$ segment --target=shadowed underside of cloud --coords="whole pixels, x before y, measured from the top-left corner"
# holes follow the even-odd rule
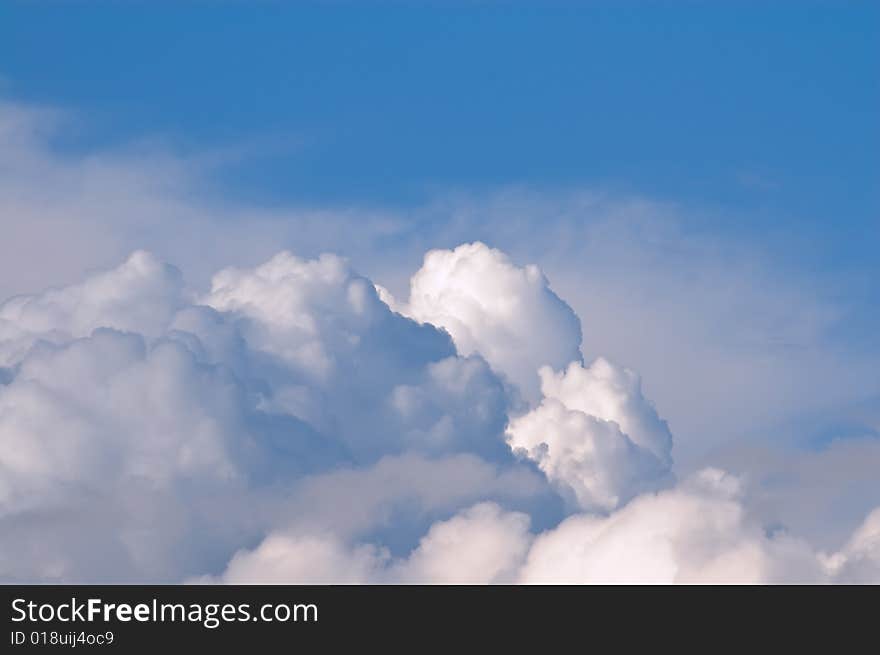
[[[0,578],[7,581],[450,582],[645,582],[878,581],[880,562],[876,511],[839,551],[827,555],[777,527],[769,529],[751,510],[739,479],[711,468],[677,483],[672,473],[672,433],[643,394],[638,374],[602,358],[584,363],[579,319],[535,266],[519,267],[502,252],[472,243],[428,253],[405,301],[397,301],[333,254],[308,260],[284,251],[257,267],[221,269],[203,294],[187,288],[177,269],[140,250],[115,269],[93,273],[77,284],[8,299],[0,308]]]

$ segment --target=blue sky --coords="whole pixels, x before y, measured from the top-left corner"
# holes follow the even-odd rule
[[[353,269],[389,289],[404,314],[409,282],[427,250],[480,240],[509,254],[514,265],[539,264],[553,289],[581,319],[585,361],[600,355],[641,373],[644,396],[674,434],[673,472],[683,478],[708,463],[745,476],[754,487],[751,509],[770,525],[779,519],[823,548],[837,548],[880,499],[880,79],[880,3],[804,2],[109,3],[6,2],[0,12],[0,299],[59,286],[43,302],[75,298],[45,320],[61,322],[47,334],[100,342],[64,323],[68,308],[137,331],[181,300],[160,259],[181,267],[188,299],[205,300],[211,274],[230,265],[249,271],[285,248],[307,259],[329,250],[349,258]],[[17,304],[13,300],[0,342],[2,389],[18,370]],[[555,344],[537,309],[519,318],[540,349]],[[95,269],[115,269],[94,286],[94,308],[73,284]],[[315,291],[316,315],[337,326],[332,289]],[[506,339],[503,325],[474,351],[482,354]],[[125,286],[132,270],[146,278],[144,289]],[[400,382],[359,370],[366,384]],[[179,426],[202,406],[183,403]],[[132,435],[151,422],[131,413]],[[483,289],[479,273],[460,284]],[[344,398],[327,412],[351,410]],[[295,290],[281,288],[278,298],[297,298]]]
[[[74,108],[89,118],[83,141],[112,143],[139,135],[160,134],[191,147],[231,145],[254,139],[267,150],[227,175],[237,192],[268,200],[303,199],[337,202],[407,203],[421,200],[439,187],[472,188],[517,183],[550,185],[601,184],[677,200],[694,200],[744,211],[753,230],[772,220],[808,227],[836,225],[826,236],[844,239],[858,252],[860,230],[876,228],[880,89],[876,74],[880,9],[875,3],[785,2],[763,3],[588,3],[454,3],[452,8],[429,3],[339,4],[170,4],[157,12],[154,3],[96,3],[67,10],[52,3],[3,3],[0,42],[5,96]]]

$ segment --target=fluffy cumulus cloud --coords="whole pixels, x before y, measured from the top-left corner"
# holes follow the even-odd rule
[[[836,579],[845,583],[863,583],[880,584],[880,507],[871,512],[862,524],[854,533],[843,549],[826,560],[828,566],[832,571]]]
[[[521,572],[522,582],[557,583],[715,583],[810,582],[822,580],[825,574],[818,557],[807,545],[785,534],[770,534],[750,517],[740,500],[740,481],[716,469],[706,469],[675,489],[641,497],[610,516],[574,515],[537,539]]]
[[[838,551],[821,552],[752,511],[744,482],[713,468],[677,483],[672,474],[672,435],[642,389],[638,374],[602,358],[583,363],[579,318],[552,290],[538,267],[520,266],[499,251],[475,243],[428,254],[412,281],[409,299],[399,302],[333,254],[305,260],[285,251],[256,267],[221,269],[206,289],[190,289],[178,269],[141,250],[115,268],[88,274],[77,283],[5,300],[0,310],[0,580],[37,582],[402,582],[407,583],[877,581],[880,568],[880,515],[875,511]]]
[[[507,583],[515,581],[515,576],[526,554],[530,541],[529,529],[530,519],[525,513],[505,512],[495,503],[481,503],[465,510],[447,520],[434,523],[412,554],[392,571],[393,575],[405,581],[447,584],[484,583]]]
[[[463,510],[449,519],[434,523],[408,556],[394,559],[387,550],[372,544],[348,545],[332,534],[272,533],[256,549],[237,552],[220,578],[204,578],[195,581],[255,584],[260,583],[302,583],[325,584],[380,583],[464,584],[514,583],[525,558],[531,541],[529,516],[523,513],[505,511],[495,503],[483,502]]]
[[[572,362],[566,370],[556,374],[548,366],[539,369],[544,397],[539,407],[512,420],[508,428],[508,442],[514,450],[535,461],[571,504],[586,510],[612,510],[639,493],[659,488],[670,482],[672,436],[667,427],[641,393],[639,377],[634,373],[600,358],[586,368],[578,362]]]
[[[528,515],[504,510],[495,503],[481,503],[433,524],[414,550],[397,559],[377,544],[360,542],[345,544],[338,537],[271,533],[256,549],[237,552],[221,577],[206,580],[239,583],[385,583],[474,584],[499,583],[546,584],[638,584],[877,583],[880,557],[877,510],[870,516],[841,551],[830,555],[814,550],[808,543],[780,529],[770,530],[758,522],[744,503],[742,481],[717,469],[704,469],[672,490],[643,495],[610,516],[576,512],[554,528],[536,534],[530,533]]]
[[[351,547],[334,535],[323,535],[313,534],[299,535],[271,534],[254,551],[241,551],[234,555],[222,577],[218,579],[206,577],[193,582],[240,584],[356,584],[372,582],[380,573],[384,562],[388,557],[387,552],[368,545]]]
[[[453,250],[432,250],[425,256],[423,266],[411,279],[409,303],[402,310],[414,319],[441,327],[451,335],[460,354],[480,353],[493,368],[515,384],[528,399],[537,399],[539,385],[537,370],[544,365],[560,367],[580,358],[581,328],[580,321],[571,308],[552,291],[546,278],[537,266],[518,267],[502,252],[478,242],[459,246]]]
[[[95,328],[105,327],[155,337],[164,333],[173,314],[183,303],[183,281],[180,272],[172,266],[161,262],[147,252],[134,252],[122,265],[113,270],[95,273],[80,283],[58,289],[51,289],[39,294],[15,296],[0,305],[0,365],[10,366],[21,359],[37,338],[62,344],[73,338],[88,336]]]

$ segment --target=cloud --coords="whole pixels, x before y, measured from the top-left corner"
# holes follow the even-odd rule
[[[426,254],[423,265],[411,280],[409,302],[402,311],[417,320],[442,327],[450,333],[460,354],[480,353],[498,371],[519,387],[529,401],[538,398],[537,370],[544,365],[560,367],[580,358],[581,327],[578,317],[551,289],[543,273],[535,266],[517,267],[504,253],[477,242],[459,246],[453,250],[433,250]]]
[[[577,359],[558,371],[545,366],[535,370],[543,398],[530,408],[518,402],[530,380],[497,373],[479,350],[460,352],[442,329],[404,317],[383,302],[374,284],[333,255],[307,261],[285,252],[252,269],[223,269],[205,295],[189,291],[177,270],[145,252],[137,252],[115,269],[91,273],[78,283],[12,299],[0,306],[4,376],[0,391],[0,523],[7,538],[0,549],[0,575],[5,580],[55,581],[456,582],[619,582],[875,580],[877,555],[874,514],[840,551],[827,556],[784,532],[768,529],[746,505],[738,479],[712,469],[671,488],[671,433],[641,390],[639,375],[600,358],[586,367]],[[509,290],[513,304],[549,293],[542,284]],[[551,319],[568,325],[567,314],[551,301]],[[543,360],[524,350],[529,366]],[[432,284],[443,298],[442,278]]]
[[[203,363],[180,341],[164,338],[149,343],[140,335],[100,327],[90,335],[58,346],[40,340],[16,366],[13,379],[0,388],[0,522],[5,536],[0,559],[0,577],[10,580],[61,580],[72,581],[173,580],[228,549],[260,527],[260,515],[269,507],[261,495],[276,480],[320,469],[338,458],[338,449],[306,424],[290,416],[274,421],[259,410],[247,390],[226,368]],[[101,552],[113,552],[102,560]],[[255,507],[243,506],[248,499]]]
[[[834,300],[841,281],[792,275],[744,242],[690,233],[678,207],[602,193],[503,191],[483,197],[444,197],[410,212],[356,208],[253,207],[225,201],[209,184],[213,163],[148,144],[101,152],[58,151],[52,140],[69,116],[6,104],[0,108],[0,297],[26,292],[0,305],[0,580],[35,582],[170,582],[205,579],[413,582],[608,581],[877,581],[876,512],[853,529],[880,500],[871,467],[877,449],[869,431],[816,452],[796,450],[768,427],[805,408],[845,408],[876,393],[876,356],[832,337],[851,316]],[[719,443],[758,428],[778,449],[751,448],[718,457],[743,478],[713,472],[684,476]],[[675,482],[670,424],[677,435]]]
[[[353,273],[345,261],[335,255],[325,255],[310,261],[299,259],[286,251],[253,269],[223,269],[212,278],[211,292],[200,301],[203,305],[240,317],[243,334],[253,348],[273,354],[307,378],[323,382],[338,377],[342,368],[351,367],[346,373],[353,373],[355,364],[376,374],[378,380],[394,377],[381,367],[403,369],[408,362],[402,362],[401,358],[416,356],[422,361],[432,361],[454,353],[451,343],[433,328],[419,326],[393,313],[379,298],[371,282]]]
[[[232,151],[193,150],[161,135],[143,135],[139,140],[88,147],[89,118],[58,109],[0,102],[0,220],[5,238],[0,241],[0,298],[70,282],[87,269],[113,267],[133,250],[146,249],[181,267],[190,283],[203,290],[216,270],[227,266],[252,267],[286,247],[309,259],[328,251],[346,255],[355,267],[402,299],[407,297],[410,277],[426,251],[482,240],[519,263],[538,263],[559,295],[585,320],[583,352],[588,361],[601,355],[642,373],[646,393],[657,403],[676,434],[676,465],[682,474],[698,469],[717,447],[746,438],[779,441],[770,430],[819,410],[836,411],[879,395],[876,314],[862,292],[876,276],[872,270],[830,271],[819,263],[811,246],[792,242],[792,232],[733,230],[745,218],[714,207],[679,203],[592,186],[494,188],[474,193],[438,193],[422,204],[401,209],[339,203],[316,207],[293,201],[268,205],[231,196],[217,175],[248,164]],[[552,363],[558,370],[571,360]]]
[[[539,474],[527,467],[513,464],[497,465],[471,454],[461,454],[433,457],[409,453],[385,457],[369,467],[350,467],[306,477],[296,484],[285,498],[278,527],[302,533],[334,534],[352,542],[377,536],[399,554],[412,548],[432,522],[459,509],[481,501],[489,501],[534,514],[556,514],[553,493]]]
[[[391,573],[391,578],[425,584],[481,584],[513,582],[517,571],[527,552],[531,539],[528,529],[530,521],[528,515],[517,512],[505,512],[495,503],[480,503],[459,513],[448,520],[435,523],[420,541],[418,546],[405,561],[397,565]]]
[[[783,531],[772,532],[761,526],[743,503],[742,481],[717,469],[704,469],[673,489],[641,496],[625,507],[607,516],[579,513],[570,516],[557,526],[537,534],[531,533],[527,514],[506,511],[495,503],[479,503],[432,525],[411,552],[396,558],[378,545],[362,542],[350,544],[334,536],[273,533],[256,548],[237,553],[219,580],[230,583],[317,582],[475,584],[498,583],[551,584],[667,584],[870,583],[878,581],[880,550],[880,509],[870,515],[842,550],[829,556]]]
[[[253,269],[225,269],[214,275],[210,292],[200,301],[233,320],[256,358],[271,357],[272,367],[263,366],[263,376],[273,387],[265,397],[266,408],[293,415],[342,440],[355,458],[374,458],[394,452],[415,451],[435,454],[458,451],[476,452],[497,460],[509,456],[501,438],[506,420],[508,397],[504,387],[479,355],[460,358],[447,335],[430,325],[421,325],[392,311],[380,298],[372,282],[354,273],[343,259],[328,254],[307,262],[286,252]]]
[[[584,510],[605,511],[613,510],[639,493],[657,489],[671,483],[671,460],[672,437],[666,425],[642,395],[638,375],[600,358],[585,369],[579,362],[572,362],[567,369],[557,374],[547,366],[540,369],[544,398],[539,407],[512,420],[507,430],[510,448],[537,462],[549,479],[558,485],[571,504]]]
[[[509,459],[509,453],[501,436],[505,428],[510,400],[503,384],[480,356],[472,355],[467,357],[450,357],[428,364],[422,377],[413,383],[395,386],[389,398],[394,420],[388,419],[388,424],[398,426],[405,448],[422,450],[427,452],[472,451],[491,461]]]
[[[377,297],[374,286],[333,255],[305,261],[284,252],[255,269],[225,269],[215,276],[210,293],[200,297],[185,288],[179,272],[146,252],[136,252],[118,267],[89,274],[82,282],[12,299],[0,305],[4,375],[0,393],[0,520],[7,535],[0,558],[0,577],[11,580],[175,580],[219,567],[233,551],[279,525],[327,525],[344,539],[360,530],[372,535],[382,531],[388,511],[406,511],[416,530],[438,513],[489,497],[531,506],[554,501],[539,473],[517,463],[502,440],[511,393],[480,356],[459,357],[446,333],[396,314]],[[104,519],[84,529],[67,518],[92,512]],[[35,549],[33,544],[58,531],[63,537]],[[360,508],[350,515],[338,514],[336,503]],[[394,525],[389,541],[406,539]],[[344,493],[335,500],[337,483]]]
[[[880,584],[880,507],[868,515],[841,551],[828,559],[828,564],[834,573],[836,581],[849,584],[858,583]]]
[[[750,516],[739,500],[739,480],[716,469],[707,469],[676,489],[638,498],[624,508],[607,517],[576,515],[568,518],[556,528],[538,537],[521,572],[521,582],[578,584],[609,583],[756,583],[821,581],[825,575],[816,554],[804,543],[785,534],[769,535]]]
[[[238,551],[220,578],[200,578],[192,582],[221,582],[230,584],[332,584],[379,583],[456,584],[483,584],[512,582],[527,552],[530,541],[528,515],[516,512],[505,512],[498,504],[483,502],[466,509],[446,520],[433,524],[414,550],[406,557],[394,560],[387,550],[370,544],[349,545],[332,534],[273,533],[254,549]]]
[[[0,304],[0,334],[2,341],[0,348],[0,362],[8,365],[19,357],[38,339],[62,343],[73,338],[88,336],[94,330],[101,327],[139,333],[151,337],[163,334],[176,310],[184,305],[182,276],[178,270],[157,260],[153,255],[140,251],[134,253],[120,266],[112,270],[94,273],[78,284],[46,291],[40,294],[16,296]]]
[[[253,551],[240,551],[234,555],[220,581],[226,584],[361,584],[375,580],[387,556],[385,552],[369,545],[351,548],[332,535],[317,536],[313,535],[298,536],[294,535],[273,534],[268,537]],[[211,578],[204,578],[195,582],[217,582]]]
[[[880,480],[877,475],[880,465],[880,440],[875,436],[856,436],[834,439],[828,444],[806,450],[787,448],[773,442],[769,435],[764,443],[734,443],[729,449],[715,453],[705,460],[748,480],[748,503],[751,510],[767,525],[782,524],[823,550],[836,550],[847,540],[854,529],[877,504],[880,493]]]

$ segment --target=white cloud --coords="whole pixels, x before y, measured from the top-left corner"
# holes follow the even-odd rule
[[[438,194],[425,204],[400,210],[344,205],[311,207],[296,203],[269,208],[230,197],[214,181],[219,166],[241,165],[232,148],[223,152],[183,150],[162,137],[101,148],[59,150],[55,140],[77,131],[88,133],[88,117],[9,102],[0,103],[0,193],[0,298],[69,282],[87,269],[113,266],[134,249],[145,248],[183,267],[188,280],[202,288],[221,266],[252,266],[286,247],[309,259],[327,251],[341,253],[400,298],[405,298],[410,276],[426,250],[482,240],[510,254],[514,262],[537,262],[553,283],[553,288],[585,321],[584,353],[589,360],[600,354],[643,373],[646,391],[675,429],[677,465],[682,473],[695,469],[718,445],[750,435],[779,441],[779,434],[767,433],[782,423],[821,409],[841,408],[880,395],[875,344],[848,338],[852,331],[876,335],[876,324],[865,321],[865,304],[855,292],[872,278],[871,271],[857,270],[845,276],[791,262],[791,235],[760,234],[761,238],[714,229],[739,219],[709,208],[581,187],[547,190],[524,187],[494,189],[478,194]],[[853,315],[855,301],[863,315]]]
[[[164,485],[176,477],[208,477],[220,480],[236,477],[240,456],[230,451],[246,445],[248,437],[242,414],[243,400],[235,381],[221,370],[199,366],[189,351],[174,342],[160,342],[148,350],[141,336],[101,328],[86,338],[74,340],[63,346],[37,345],[18,365],[16,377],[0,391],[0,439],[0,463],[21,502],[31,503],[42,488],[62,484],[83,484],[110,487],[118,480],[133,476]],[[13,498],[4,495],[2,505],[6,508]]]
[[[459,246],[453,250],[433,250],[426,254],[422,268],[412,277],[409,301],[403,312],[418,320],[442,327],[450,333],[461,355],[480,353],[494,369],[502,373],[521,390],[527,399],[534,400],[538,397],[537,369],[545,365],[559,367],[580,358],[581,327],[578,317],[550,288],[547,280],[537,266],[516,267],[504,253],[478,242]]]
[[[857,529],[841,551],[828,558],[828,564],[833,572],[835,581],[850,584],[857,583],[880,584],[880,508],[877,508],[868,515],[864,521]]]
[[[528,515],[506,511],[494,503],[479,503],[432,525],[413,550],[395,559],[385,548],[366,542],[349,542],[329,533],[272,533],[256,549],[239,551],[219,579],[231,583],[383,583],[472,584],[500,583],[551,584],[759,584],[776,583],[877,582],[880,558],[880,508],[868,517],[840,552],[827,556],[785,532],[771,532],[762,527],[744,504],[741,480],[716,469],[705,469],[672,490],[641,496],[626,507],[604,517],[591,514],[573,514],[556,527],[536,535],[529,532]]]
[[[431,458],[413,453],[386,457],[367,468],[346,468],[307,477],[293,487],[281,510],[280,526],[301,533],[338,535],[348,540],[362,540],[377,532],[394,536],[402,532],[414,541],[421,537],[423,528],[439,516],[452,514],[459,508],[486,500],[525,511],[540,511],[553,497],[540,476],[527,467],[494,465],[470,453]]]
[[[495,503],[483,502],[466,509],[448,519],[433,524],[414,550],[406,557],[394,560],[388,551],[371,544],[349,544],[332,534],[273,533],[254,549],[237,552],[218,580],[230,584],[342,584],[365,583],[478,584],[512,582],[527,553],[531,538],[528,532],[529,518],[526,514],[505,511]],[[192,580],[196,582],[214,582],[213,577]]]
[[[428,365],[423,376],[413,384],[399,385],[392,390],[389,401],[405,447],[428,452],[471,451],[493,460],[505,459],[509,452],[503,441],[503,433],[507,418],[508,399],[503,386],[482,358],[473,355],[467,358],[449,357]]]
[[[358,349],[363,334],[374,324],[391,314],[380,300],[369,281],[353,274],[344,260],[332,255],[323,255],[316,260],[303,260],[283,251],[255,269],[224,269],[213,276],[210,294],[201,300],[204,305],[245,318],[243,330],[250,346],[276,355],[309,378],[326,381],[344,363],[342,359]],[[442,340],[438,340],[442,353]]]
[[[713,453],[706,461],[749,480],[749,508],[767,525],[783,524],[795,534],[802,536],[818,548],[827,551],[838,550],[855,528],[878,503],[880,496],[880,438],[857,434],[858,436],[834,439],[828,444],[808,449],[795,449],[774,444],[769,434],[762,442],[732,444],[731,449]]]
[[[302,261],[285,252],[254,270],[222,270],[202,305],[193,304],[177,270],[140,251],[114,269],[89,274],[81,283],[11,300],[1,305],[4,374],[0,390],[0,522],[9,538],[0,549],[0,578],[12,580],[172,580],[217,568],[237,547],[280,524],[329,525],[340,537],[383,528],[386,512],[402,506],[419,521],[485,498],[525,503],[551,495],[539,474],[515,463],[502,439],[508,404],[507,389],[479,356],[458,358],[447,335],[394,313],[377,296],[372,284],[334,256]],[[94,525],[57,519],[91,513],[104,518]],[[54,531],[63,535],[35,549],[34,544]],[[340,514],[338,503],[359,510]]]
[[[816,556],[807,545],[786,535],[767,535],[760,525],[753,521],[739,500],[739,481],[718,470],[708,469],[679,488],[638,498],[624,508],[607,517],[576,515],[536,539],[519,579],[526,583],[598,584],[605,583],[744,583],[821,581],[825,573]]]
[[[507,455],[502,438],[508,401],[503,385],[478,355],[463,359],[457,356],[448,336],[429,325],[421,325],[392,311],[379,297],[373,283],[352,271],[342,258],[325,254],[315,260],[304,260],[285,252],[253,269],[224,269],[213,277],[211,291],[201,301],[234,321],[251,350],[276,359],[276,368],[261,373],[273,386],[264,399],[266,409],[291,414],[342,440],[356,458],[369,458],[406,450],[433,453],[472,451],[498,459]]]
[[[653,398],[676,429],[677,452],[693,463],[695,452],[796,411],[876,395],[876,357],[825,340],[842,313],[827,292],[835,280],[804,286],[748,248],[689,236],[671,207],[594,194],[493,194],[489,199],[444,199],[410,214],[348,209],[264,209],[217,202],[201,186],[211,165],[142,144],[133,150],[62,155],[52,148],[53,129],[66,117],[7,104],[0,108],[0,296],[57,285],[0,303],[0,579],[8,581],[165,582],[215,575],[230,581],[844,581],[878,581],[877,513],[845,539],[876,498],[874,441],[838,444],[819,454],[766,453],[736,469],[753,473],[749,492],[717,471],[672,487],[671,433],[646,396]],[[441,246],[427,255],[403,303],[325,249],[342,251],[403,298],[406,277],[425,248]],[[579,316],[555,294],[559,291],[584,316],[589,358],[600,352],[647,372],[644,395],[638,374],[601,358],[583,365]],[[805,529],[812,545],[800,540],[804,505],[846,518]],[[255,262],[293,243],[302,257],[284,252],[255,267]],[[124,262],[64,286],[83,270]],[[164,258],[184,266],[195,292]],[[517,461],[507,444],[528,454]]]
[[[16,366],[12,380],[0,387],[0,529],[6,535],[0,548],[0,579],[30,581],[165,581],[177,579],[218,556],[224,559],[240,540],[257,537],[272,503],[262,496],[273,482],[332,461],[332,449],[305,424],[290,417],[274,422],[257,410],[248,392],[226,367],[202,364],[182,342],[165,338],[147,343],[141,335],[100,328],[87,337],[71,340],[61,346],[39,341]]]
[[[8,537],[0,548],[0,577],[7,580],[47,581],[208,580],[272,582],[652,582],[871,581],[877,572],[876,513],[839,552],[826,556],[787,534],[768,531],[746,505],[737,479],[714,470],[654,496],[651,491],[670,484],[670,431],[642,393],[638,375],[600,358],[587,367],[575,360],[562,370],[540,369],[542,402],[518,415],[514,397],[477,350],[462,358],[442,332],[399,315],[380,299],[374,285],[333,255],[306,261],[284,252],[258,268],[221,270],[199,306],[175,269],[140,251],[115,269],[93,273],[80,283],[2,304],[4,375],[0,391],[0,524]],[[556,525],[546,520],[560,510],[547,480],[569,500],[569,511],[600,510],[608,515],[575,513]],[[517,462],[504,443],[505,428],[510,446],[527,451],[526,462]],[[548,480],[528,465],[531,458]]]
[[[638,375],[600,358],[585,369],[579,362],[572,362],[567,369],[557,374],[547,366],[540,370],[544,399],[537,408],[512,420],[507,430],[508,442],[512,449],[535,461],[574,506],[587,510],[606,511],[615,509],[637,494],[663,487],[672,482],[671,457],[672,437],[666,425],[642,395]]]
[[[220,581],[227,584],[356,584],[374,581],[388,556],[381,550],[369,545],[364,545],[351,548],[332,535],[317,536],[313,535],[299,536],[295,535],[271,534],[254,551],[240,551],[234,555]],[[194,581],[215,582],[211,578]]]
[[[654,408],[642,394],[640,377],[634,371],[616,365],[600,357],[587,368],[576,362],[571,363],[566,370],[557,373],[544,366],[540,372],[542,390],[545,397],[557,400],[569,409],[582,412],[616,424],[639,447],[653,454],[661,464],[668,467],[671,461],[672,436],[665,422],[659,418]]]
[[[139,333],[153,338],[164,333],[176,310],[184,304],[182,279],[179,270],[157,260],[151,253],[139,251],[134,253],[121,265],[114,269],[91,274],[81,283],[49,290],[39,294],[16,296],[0,304],[0,364],[10,365],[25,352],[37,338],[62,343],[73,338],[88,336],[96,328],[103,327]]]
[[[516,573],[524,559],[531,541],[528,515],[517,512],[505,512],[495,503],[481,503],[465,510],[448,520],[435,523],[421,540],[418,546],[404,562],[399,563],[391,573],[392,579],[428,584],[481,584],[514,582]]]

